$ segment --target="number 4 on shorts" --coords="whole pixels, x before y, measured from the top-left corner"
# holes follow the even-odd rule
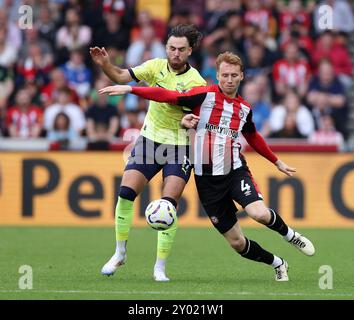
[[[251,188],[249,184],[244,182],[246,181],[244,180],[245,179],[241,180],[241,191],[245,193],[246,196],[250,194],[250,190]]]

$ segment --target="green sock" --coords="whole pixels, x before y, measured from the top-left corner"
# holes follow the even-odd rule
[[[116,241],[124,241],[128,240],[129,232],[133,217],[133,203],[135,202],[119,197],[118,198],[118,199],[115,212],[115,223],[116,237]]]
[[[178,222],[177,217],[171,227],[167,230],[163,231],[158,231],[157,255],[158,258],[163,259],[167,259],[171,251],[174,239],[177,229]]]

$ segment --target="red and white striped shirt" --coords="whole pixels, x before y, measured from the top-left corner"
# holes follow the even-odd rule
[[[200,117],[196,130],[193,143],[193,155],[192,160],[194,164],[194,170],[196,175],[227,175],[230,171],[241,167],[244,163],[244,159],[240,151],[241,146],[240,141],[240,133],[242,133],[249,144],[259,153],[273,163],[277,161],[277,157],[273,153],[263,139],[257,132],[254,124],[252,120],[252,113],[251,106],[239,95],[232,99],[226,96],[217,85],[195,87],[186,93],[182,93],[161,88],[141,87],[133,87],[132,93],[144,98],[159,102],[163,102],[192,108],[193,113]]]

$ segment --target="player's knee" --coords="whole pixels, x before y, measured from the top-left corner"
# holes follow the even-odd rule
[[[238,252],[239,252],[243,251],[244,247],[245,247],[246,241],[244,237],[242,236],[234,238],[230,239],[229,240],[230,246]]]
[[[258,222],[262,224],[266,224],[269,223],[270,217],[270,212],[265,208],[266,209],[259,210],[252,215],[252,218]]]
[[[134,201],[137,196],[137,194],[132,188],[125,186],[121,186],[120,189],[119,193],[119,197],[132,201]]]

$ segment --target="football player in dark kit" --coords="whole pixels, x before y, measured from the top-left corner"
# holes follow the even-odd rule
[[[248,215],[258,222],[277,232],[287,241],[307,256],[311,256],[316,252],[311,241],[288,226],[274,210],[267,207],[247,165],[245,158],[240,152],[240,134],[242,134],[253,149],[272,163],[282,172],[290,176],[296,171],[280,160],[271,150],[262,137],[257,131],[252,120],[252,107],[237,93],[239,85],[243,78],[243,64],[240,58],[232,53],[226,52],[219,55],[216,61],[218,85],[195,87],[186,93],[181,93],[160,88],[150,88],[123,86],[111,86],[100,90],[100,93],[117,94],[124,94],[130,92],[144,98],[192,108],[193,114],[186,115],[181,122],[185,128],[197,128],[193,144],[194,151],[193,160],[196,185],[201,202],[213,225],[226,239],[229,243],[242,257],[271,265],[275,270],[275,280],[280,281],[288,281],[288,265],[285,260],[265,250],[257,243],[245,237],[237,221],[235,201],[243,207]]]

